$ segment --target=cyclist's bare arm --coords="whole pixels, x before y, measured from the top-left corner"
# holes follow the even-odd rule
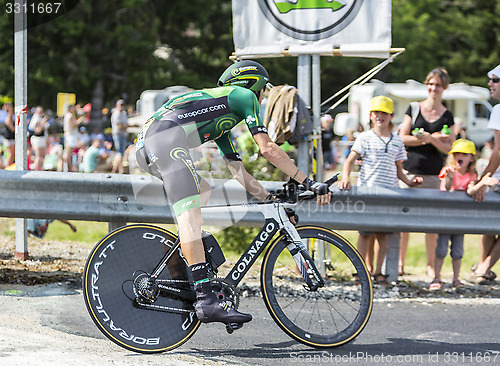
[[[294,177],[296,173],[298,168],[284,151],[275,143],[270,139],[269,135],[264,133],[260,133],[253,136],[254,139],[259,147],[259,149],[263,156],[272,164],[279,169],[284,173],[298,181],[301,182],[307,177],[303,172],[299,171],[297,175]]]
[[[260,201],[264,201],[269,194],[269,192],[250,174],[246,170],[242,162],[240,161],[231,161],[228,163],[228,167],[234,179],[235,179],[251,194]]]
[[[303,172],[299,171],[297,167],[289,157],[278,145],[273,142],[267,134],[263,133],[260,133],[253,136],[263,156],[272,164],[286,174],[299,182],[303,182],[307,177]],[[317,199],[317,203],[321,205],[329,204],[332,195],[329,192],[325,194],[318,194]]]

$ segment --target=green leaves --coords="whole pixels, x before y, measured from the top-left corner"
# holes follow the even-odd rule
[[[194,88],[213,87],[219,75],[230,62],[227,57],[233,52],[231,0],[190,0],[189,6],[182,0],[127,0],[120,2],[80,0],[75,8],[58,18],[28,30],[28,96],[30,105],[39,104],[54,109],[57,91],[76,92],[79,102],[89,102],[96,84],[101,79],[104,87],[104,101],[109,105],[123,94],[127,94],[130,103],[134,102],[144,89],[159,89],[172,85],[187,85]],[[500,2],[488,0],[392,0],[392,43],[394,47],[405,47],[407,51],[375,77],[387,82],[401,82],[411,78],[421,81],[433,67],[442,66],[447,68],[453,82],[464,82],[476,85],[485,85],[487,71],[500,62]],[[337,57],[321,57],[322,93],[324,100],[381,61],[376,59]],[[13,47],[12,26],[7,16],[0,16],[0,32],[4,37],[0,47],[0,91],[13,98]],[[277,58],[258,60],[269,70],[272,84],[296,83],[297,58]]]

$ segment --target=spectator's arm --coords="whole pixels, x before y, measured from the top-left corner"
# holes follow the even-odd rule
[[[422,184],[424,178],[420,177],[415,177],[414,179],[410,180],[404,172],[403,169],[403,161],[397,161],[396,163],[398,180],[399,179],[407,185],[407,186],[412,187]]]
[[[7,127],[9,131],[14,132],[15,132],[15,128],[14,117],[13,115],[9,113],[6,118],[4,122],[5,126]]]
[[[488,165],[483,172],[479,183],[474,186],[470,191],[470,195],[478,202],[484,201],[486,189],[487,183],[486,185],[487,180],[483,180],[483,178],[488,178],[495,173],[498,168],[500,164],[500,130],[494,130],[494,144]]]
[[[76,232],[77,230],[77,229],[70,221],[66,220],[58,220],[63,223],[64,223],[70,227],[73,232]]]
[[[342,189],[349,189],[351,185],[350,182],[350,174],[352,170],[352,168],[356,160],[360,158],[360,154],[353,150],[352,149],[345,161],[342,170],[342,175],[341,180],[340,180],[335,184]]]
[[[482,178],[483,177],[488,173],[494,174],[500,165],[500,130],[494,130],[494,147],[493,147],[489,162],[482,174]]]
[[[264,201],[269,194],[269,192],[250,174],[246,170],[242,162],[240,161],[228,161],[227,165],[234,179],[238,181],[247,191],[259,200]]]
[[[412,120],[411,116],[407,115],[405,115],[399,129],[399,134],[405,145],[406,146],[414,147],[415,146],[420,146],[424,144],[422,140],[411,134],[411,130]]]
[[[436,148],[446,154],[450,151],[456,135],[444,135],[440,133],[442,132],[436,132],[432,134],[424,134],[424,140],[427,143],[434,145]]]

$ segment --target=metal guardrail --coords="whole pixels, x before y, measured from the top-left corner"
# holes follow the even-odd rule
[[[61,219],[109,222],[110,230],[130,222],[173,223],[174,219],[166,199],[161,181],[151,176],[131,175],[11,171],[1,170],[0,175],[0,217]],[[418,232],[480,234],[500,234],[500,194],[487,192],[485,202],[477,203],[463,192],[442,192],[437,190],[354,187],[347,192],[333,188],[334,198],[329,206],[317,206],[315,201],[300,202],[297,210],[302,224],[316,224],[338,230],[351,230],[397,232]],[[249,198],[246,192],[237,182],[215,179],[211,181],[213,189],[209,205],[247,202]],[[205,224],[212,225],[261,226],[263,217],[257,213],[235,214],[228,209],[226,214],[204,216]],[[386,272],[392,277],[397,275],[397,254],[399,250],[399,240],[397,236],[391,236],[387,255]],[[268,189],[281,188],[282,182],[261,182]]]
[[[69,173],[0,170],[0,217],[63,219],[110,222],[129,222],[174,223],[160,180],[150,176],[132,175]],[[463,192],[443,192],[435,190],[384,188],[354,187],[349,191],[343,191],[333,188],[334,198],[329,206],[317,206],[314,201],[300,202],[298,209],[301,223],[313,223],[340,230],[434,232],[444,232],[480,234],[484,233],[495,234],[500,232],[500,194],[487,192],[485,202],[477,203]],[[212,183],[213,189],[209,204],[221,204],[246,202],[248,195],[236,181],[213,179]],[[242,226],[259,226],[262,220],[259,214],[247,214],[239,218],[232,217],[228,208],[228,214],[218,217],[205,217],[205,223],[212,224],[235,222]],[[261,182],[268,190],[281,187],[281,182]]]

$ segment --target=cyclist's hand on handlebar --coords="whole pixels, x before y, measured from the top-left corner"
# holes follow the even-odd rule
[[[302,183],[306,189],[307,189],[317,194],[317,203],[320,205],[325,205],[330,203],[331,195],[331,194],[329,190],[329,185],[326,183],[322,183],[316,182],[308,178],[306,178]]]

